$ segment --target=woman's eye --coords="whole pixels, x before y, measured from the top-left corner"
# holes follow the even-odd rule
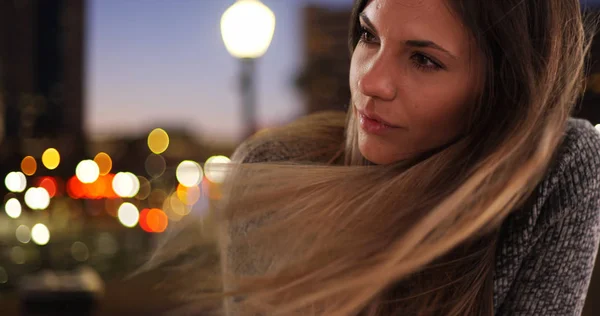
[[[367,43],[371,43],[376,42],[376,39],[374,35],[365,28],[363,27],[361,27],[360,34],[360,41]]]
[[[415,66],[419,69],[427,71],[437,71],[443,69],[443,67],[431,58],[421,53],[415,53],[411,58],[412,61]]]

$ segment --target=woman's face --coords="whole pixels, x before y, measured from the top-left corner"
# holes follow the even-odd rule
[[[447,144],[457,138],[464,130],[467,123],[467,112],[478,94],[483,71],[481,54],[456,14],[451,11],[445,0],[370,0],[360,16],[361,38],[353,53],[350,72],[350,83],[354,115],[357,126],[359,150],[366,159],[377,164],[389,164]]]

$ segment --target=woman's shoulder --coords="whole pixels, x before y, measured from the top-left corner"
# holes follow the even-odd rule
[[[597,177],[600,169],[600,133],[589,121],[580,119],[571,118],[568,122],[565,137],[557,153],[556,163],[550,171],[547,176],[556,177],[560,174],[572,172],[579,173],[583,176],[588,177]],[[579,181],[575,180],[575,186]]]
[[[537,186],[529,200],[522,209],[514,212],[509,220],[521,219],[529,229],[534,226],[545,227],[567,216],[576,209],[581,209],[580,206],[600,196],[600,133],[589,121],[571,118],[568,122],[563,141],[557,150],[554,161],[541,182]],[[598,213],[598,209],[586,209],[582,211]],[[513,226],[511,231],[516,231]]]
[[[589,121],[571,118],[568,122],[563,140],[556,153],[554,161],[530,199],[532,203],[551,205],[549,200],[559,196],[566,202],[575,199],[579,200],[591,194],[597,194],[600,188],[600,133]],[[560,217],[565,210],[551,208],[550,211]]]
[[[511,214],[504,222],[500,232],[496,257],[495,282],[495,293],[494,300],[497,311],[503,310],[506,314],[528,304],[519,297],[527,297],[526,292],[543,298],[561,292],[565,295],[581,295],[587,288],[600,235],[600,133],[587,120],[569,119],[564,139],[557,151],[554,162],[525,205]],[[572,310],[582,307],[581,301],[578,306],[571,306]]]

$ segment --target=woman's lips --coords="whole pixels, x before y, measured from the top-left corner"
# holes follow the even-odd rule
[[[359,121],[360,126],[365,132],[370,134],[381,135],[386,133],[393,129],[396,129],[400,127],[389,125],[384,121],[375,116],[369,116],[362,112],[357,110]]]

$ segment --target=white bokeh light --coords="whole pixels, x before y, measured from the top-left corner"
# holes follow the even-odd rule
[[[113,179],[112,184],[113,189],[116,194],[121,197],[128,198],[134,197],[139,192],[140,186],[139,178],[135,175],[131,173],[127,172],[118,172]]]
[[[27,190],[24,197],[25,203],[28,207],[34,210],[44,210],[49,206],[50,202],[50,196],[46,189],[42,188],[38,188],[32,187]]]
[[[9,172],[5,178],[5,185],[9,191],[17,193],[23,192],[26,188],[27,182],[25,175],[21,172]]]
[[[274,13],[265,5],[261,2],[256,0],[239,0],[225,11],[221,18],[221,28],[222,38],[229,53],[238,58],[257,58],[262,56],[267,50],[272,40],[274,34],[276,21]]]
[[[206,178],[210,181],[214,183],[221,183],[225,180],[227,173],[227,165],[232,161],[228,157],[224,156],[214,156],[209,158],[206,162],[204,166],[204,170]]]
[[[76,170],[76,176],[80,182],[85,183],[91,183],[95,182],[98,178],[100,174],[99,166],[95,161],[91,160],[83,160],[77,165]]]
[[[600,131],[600,124],[596,124],[595,126],[596,130]]]
[[[39,223],[35,225],[34,225],[31,231],[31,237],[34,243],[38,245],[45,245],[49,242],[50,238],[50,233],[48,229],[44,224]]]
[[[136,226],[139,220],[139,212],[136,206],[130,203],[126,202],[121,205],[118,210],[118,218],[123,226],[131,228]]]
[[[202,181],[203,175],[203,171],[200,165],[193,161],[187,160],[181,162],[178,166],[176,170],[176,178],[180,184],[186,187],[191,187],[196,186]]]
[[[31,239],[31,232],[28,226],[24,225],[20,225],[16,230],[16,234],[15,234],[18,241],[25,244],[28,243]]]
[[[22,209],[21,203],[15,198],[10,198],[5,204],[5,211],[8,216],[15,219],[19,217],[21,215]]]

